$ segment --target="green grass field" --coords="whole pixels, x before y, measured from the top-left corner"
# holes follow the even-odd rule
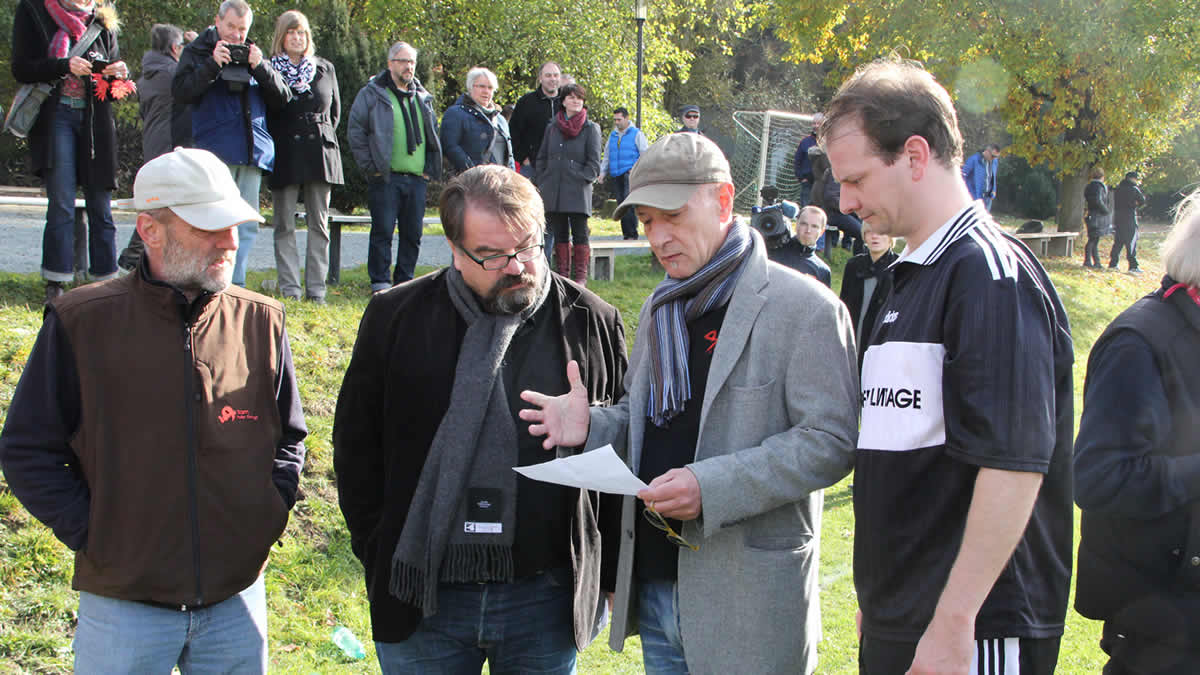
[[[350,551],[349,540],[336,504],[330,437],[336,397],[369,293],[364,267],[344,273],[342,285],[330,288],[326,307],[287,300],[289,331],[310,433],[307,441],[308,459],[301,482],[304,498],[295,509],[281,546],[274,549],[266,574],[268,593],[272,669],[281,673],[376,673],[361,567]],[[0,479],[0,673],[69,673],[77,596],[70,588],[72,555],[49,531],[31,518]],[[1162,272],[1157,247],[1162,235],[1149,235],[1142,239],[1142,276],[1083,269],[1080,257],[1045,262],[1069,313],[1075,337],[1076,417],[1080,410],[1087,354],[1101,331],[1116,314],[1157,285]],[[857,673],[851,553],[854,525],[848,478],[827,491],[821,558],[823,625],[819,673]],[[40,324],[42,283],[33,275],[0,274],[0,416],[4,416]],[[618,258],[615,282],[594,282],[589,286],[620,309],[632,338],[639,306],[659,279],[646,256]],[[1058,670],[1067,674],[1099,672],[1104,658],[1097,645],[1100,625],[1070,612]],[[623,654],[609,652],[606,633],[581,655],[579,670],[586,673],[641,673],[640,645],[630,640]],[[346,625],[366,642],[367,660],[349,661],[329,640],[336,625]],[[838,288],[847,253],[838,250],[834,260],[834,289]],[[597,235],[619,234],[618,223],[592,221]],[[254,288],[271,273],[250,273],[247,286]]]

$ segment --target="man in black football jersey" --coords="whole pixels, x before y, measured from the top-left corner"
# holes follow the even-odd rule
[[[854,213],[881,233],[905,237],[907,247],[893,267],[895,283],[866,346],[862,369],[863,415],[855,463],[855,580],[861,612],[860,673],[1053,673],[1064,623],[1072,559],[1071,433],[1072,427],[1072,345],[1066,314],[1046,273],[1026,248],[998,227],[980,203],[973,202],[961,176],[962,139],[947,91],[917,64],[888,58],[863,67],[837,91],[818,136],[841,188],[840,210]]]

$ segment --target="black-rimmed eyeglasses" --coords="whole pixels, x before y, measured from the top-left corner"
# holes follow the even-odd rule
[[[467,256],[485,270],[492,271],[498,271],[506,268],[511,260],[515,259],[519,263],[528,263],[542,255],[543,244],[537,244],[518,250],[511,254],[499,254],[482,258],[477,258],[459,244],[454,245]]]

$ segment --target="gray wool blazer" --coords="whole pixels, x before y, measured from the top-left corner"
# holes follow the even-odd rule
[[[730,300],[708,377],[694,462],[687,465],[701,486],[702,512],[699,519],[684,523],[682,534],[700,549],[679,551],[678,586],[681,632],[688,669],[693,673],[812,673],[816,664],[816,644],[821,635],[817,569],[823,490],[849,473],[856,444],[860,395],[852,323],[847,310],[832,292],[815,280],[768,261],[760,234],[753,232],[757,244]],[[610,443],[637,474],[643,449],[650,367],[645,339],[637,339],[626,375],[626,394],[615,407],[591,409],[587,450]],[[626,637],[637,632],[636,581],[633,569],[637,511],[634,497],[624,498],[619,559],[610,646],[620,652]],[[639,327],[652,327],[648,300],[641,309]]]

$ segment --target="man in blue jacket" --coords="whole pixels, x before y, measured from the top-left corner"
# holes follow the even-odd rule
[[[369,81],[357,94],[350,113],[348,132],[349,145],[358,165],[368,177],[368,204],[372,219],[367,262],[372,292],[377,292],[413,278],[423,229],[427,182],[441,175],[442,154],[431,96],[415,77],[417,51],[406,42],[396,42],[389,50],[387,68]],[[400,230],[395,267],[390,276],[392,236],[398,225]]]
[[[990,212],[992,202],[995,198],[997,193],[997,179],[998,161],[1001,151],[997,144],[989,144],[984,150],[969,157],[963,165],[962,174],[972,199],[978,200],[982,199],[986,209]]]
[[[291,90],[263,56],[259,47],[247,39],[253,18],[252,10],[244,0],[223,0],[213,24],[184,49],[172,83],[172,95],[177,103],[192,105],[192,146],[210,151],[228,165],[243,199],[258,208],[262,172],[273,170],[274,144],[266,126],[266,106],[281,107],[291,99]],[[239,242],[232,283],[244,287],[247,260],[258,232],[258,222],[251,221],[238,226]]]
[[[644,133],[631,123],[626,107],[617,107],[613,113],[614,130],[610,133],[601,162],[599,178],[603,180],[608,174],[610,189],[617,203],[623,202],[629,191],[629,173],[641,155],[648,147],[648,142]],[[625,211],[620,220],[624,239],[635,240],[639,237],[636,213],[631,209]]]

